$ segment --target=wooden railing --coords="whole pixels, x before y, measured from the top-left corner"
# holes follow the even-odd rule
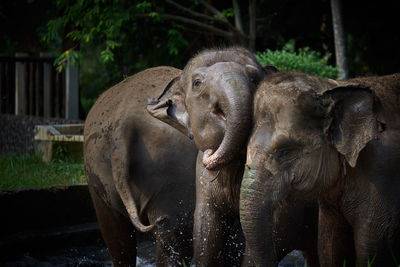
[[[56,71],[53,65],[54,57],[50,57],[44,53],[37,57],[32,57],[22,53],[18,53],[13,57],[0,56],[0,113],[31,115],[46,117],[54,117],[61,118],[78,119],[79,84],[78,75],[78,68],[73,66],[68,61],[67,68],[62,72]]]

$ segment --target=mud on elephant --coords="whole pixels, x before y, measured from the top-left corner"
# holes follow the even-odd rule
[[[171,67],[158,67],[145,70],[126,79],[103,93],[92,108],[86,120],[84,135],[84,154],[86,174],[90,191],[103,237],[113,259],[114,266],[136,266],[136,246],[135,231],[152,231],[157,241],[157,266],[170,265],[177,266],[184,262],[190,262],[192,255],[192,236],[195,195],[195,166],[197,150],[193,143],[178,131],[151,117],[146,110],[147,99],[158,93],[169,84],[170,80],[180,75],[181,71]]]
[[[268,74],[259,64],[250,52],[242,48],[229,48],[220,50],[206,50],[196,56],[187,64],[179,78],[173,81],[177,86],[165,91],[166,95],[154,101],[148,108],[149,112],[157,118],[170,124],[193,138],[199,151],[196,168],[196,204],[194,222],[194,255],[197,266],[215,266],[223,264],[229,266],[238,265],[244,248],[244,242],[239,220],[239,194],[245,159],[245,146],[250,129],[253,94],[259,82]],[[288,233],[283,230],[282,238]],[[246,265],[250,259],[245,259]],[[282,219],[282,225],[286,224]]]
[[[400,112],[398,100],[400,93],[400,74],[385,76],[350,80],[345,82],[338,82],[296,73],[277,73],[262,81],[254,97],[253,126],[247,149],[246,168],[242,183],[240,199],[240,215],[243,229],[250,254],[259,266],[277,266],[277,255],[269,249],[273,239],[271,235],[274,221],[274,211],[283,203],[292,203],[301,199],[312,199],[319,200],[319,234],[318,247],[321,266],[343,266],[345,260],[347,266],[364,266],[373,261],[376,266],[396,266],[400,260],[400,174],[398,167],[400,163]]]

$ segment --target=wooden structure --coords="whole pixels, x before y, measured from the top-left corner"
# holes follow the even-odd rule
[[[60,73],[53,67],[54,57],[50,57],[47,53],[42,53],[37,57],[33,57],[23,53],[17,53],[14,57],[0,56],[0,113],[6,114],[27,115],[73,119],[78,119],[79,113],[79,79],[78,66],[73,66],[67,61],[67,69]]]
[[[55,152],[55,148],[58,146],[64,146],[73,159],[77,161],[82,159],[83,153],[83,136],[84,124],[65,124],[61,125],[36,125],[34,130],[35,134],[34,138],[35,142],[35,150],[40,153],[44,162],[50,162]]]

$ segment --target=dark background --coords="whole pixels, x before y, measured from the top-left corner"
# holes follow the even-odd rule
[[[112,63],[104,64],[100,63],[97,45],[81,47],[85,60],[82,64],[81,73],[81,92],[90,98],[95,98],[101,92],[122,79],[124,75],[130,75],[148,67],[163,65],[171,65],[181,69],[192,55],[203,48],[216,46],[231,45],[228,41],[205,31],[188,26],[181,33],[188,44],[175,55],[169,54],[164,46],[168,31],[172,26],[171,22],[155,23],[147,18],[135,22],[136,31],[128,36],[125,43],[115,51],[115,58]],[[400,71],[400,55],[397,50],[400,46],[399,11],[395,1],[368,1],[355,0],[351,1],[342,1],[342,12],[346,43],[346,52],[349,68],[350,77],[370,75],[383,75]],[[281,49],[283,45],[291,39],[295,40],[296,47],[307,46],[323,55],[331,54],[329,64],[335,64],[333,35],[330,2],[326,0],[312,0],[304,1],[292,0],[270,1],[265,0],[258,3],[257,10],[257,28],[256,51]],[[14,0],[2,0],[0,4],[0,55],[12,55],[16,52],[27,52],[32,54],[47,51],[57,55],[71,44],[71,40],[61,39],[50,44],[41,41],[47,30],[46,25],[48,21],[61,15],[63,11],[55,5],[55,1],[45,0],[40,1]],[[208,1],[220,10],[231,7],[231,1]],[[248,21],[247,1],[240,1],[243,21]],[[167,12],[179,14],[174,8],[160,1]],[[127,33],[132,25],[126,25]]]

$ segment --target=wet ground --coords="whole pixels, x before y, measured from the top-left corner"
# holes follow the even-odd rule
[[[46,251],[46,253],[35,251],[28,251],[23,255],[4,264],[4,266],[10,267],[37,266],[56,266],[60,267],[73,266],[78,266],[87,267],[85,266],[104,267],[113,266],[107,250],[103,243],[99,240],[97,244],[81,246],[77,246]],[[151,266],[155,266],[155,261],[154,244],[150,241],[142,241],[140,244],[137,266],[146,267]]]
[[[7,266],[16,266],[20,267],[29,266],[99,266],[103,267],[113,266],[107,250],[101,237],[91,200],[86,185],[71,185],[69,186],[54,186],[47,188],[37,188],[7,191],[0,191],[0,209],[5,215],[0,220],[0,267]],[[155,267],[155,243],[150,235],[140,234],[136,237],[138,241],[138,253],[137,266]],[[294,251],[280,263],[279,267],[297,267],[304,266],[304,260],[301,253]]]
[[[21,237],[24,243],[12,243],[6,252],[0,257],[0,266],[14,267],[41,266],[55,266],[59,267],[80,266],[95,266],[104,267],[113,266],[107,250],[102,240],[98,229],[96,225],[87,226],[80,231],[72,230],[55,231],[42,236],[28,237]],[[137,266],[144,267],[151,267],[155,266],[155,243],[150,235],[139,236]],[[300,252],[294,251],[287,256],[279,265],[279,267],[293,267],[304,266],[304,260]]]
[[[74,266],[97,266],[101,267],[112,266],[112,262],[107,249],[101,237],[97,223],[90,223],[71,228],[52,229],[51,231],[38,233],[24,234],[19,234],[9,239],[8,244],[4,246],[4,241],[0,242],[3,253],[0,256],[0,266],[14,267],[35,266],[55,266],[59,267]],[[155,266],[155,243],[151,236],[142,234],[138,236],[138,266]]]

